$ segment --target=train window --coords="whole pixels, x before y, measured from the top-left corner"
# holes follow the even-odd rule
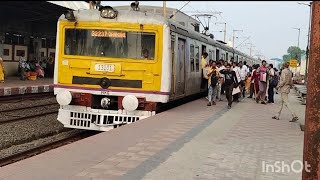
[[[195,49],[196,57],[195,55],[196,68],[196,72],[199,72],[199,61],[200,63],[199,56],[199,46],[196,46]]]
[[[216,61],[215,52],[213,49],[212,54],[212,60]]]
[[[87,56],[102,57],[123,58],[138,59],[153,60],[155,57],[155,40],[156,38],[155,33],[137,32],[120,31],[110,30],[69,29],[65,29],[65,44],[64,53],[67,55],[74,55]]]
[[[209,50],[209,60],[212,60],[212,52],[213,51]]]
[[[193,72],[195,71],[194,64],[194,45],[191,44],[190,47],[190,69],[191,67],[190,71]]]

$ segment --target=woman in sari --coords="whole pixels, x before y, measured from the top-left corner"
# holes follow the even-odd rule
[[[252,75],[252,79],[254,83],[254,98],[256,98],[259,91],[259,77],[257,71],[257,70],[259,67],[258,63],[257,65],[256,63],[253,67]]]
[[[245,87],[246,93],[249,93],[250,91],[250,87],[252,79],[251,73],[250,73],[245,81]]]
[[[259,76],[259,93],[257,94],[256,101],[258,104],[261,99],[261,104],[266,104],[265,100],[267,88],[268,83],[267,85],[268,76],[269,72],[266,66],[267,64],[265,60],[262,60],[262,66],[260,66],[257,70],[257,72]]]
[[[43,78],[44,76],[44,71],[42,67],[41,67],[39,63],[37,63],[35,64],[36,68],[37,77],[39,77]]]
[[[0,56],[0,83],[4,83],[4,78],[5,73],[4,69],[3,60]]]

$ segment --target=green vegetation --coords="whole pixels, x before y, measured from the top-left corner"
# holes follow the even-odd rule
[[[283,55],[283,62],[287,62],[292,59],[297,59],[300,64],[301,58],[301,56],[305,54],[307,52],[304,50],[302,50],[298,47],[294,46],[290,46],[287,51],[287,54]]]

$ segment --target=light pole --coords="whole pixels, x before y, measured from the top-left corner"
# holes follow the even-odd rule
[[[228,23],[218,22],[214,24],[224,24],[224,32],[223,30],[224,34],[224,42],[226,42],[226,24]]]
[[[299,43],[300,35],[300,30],[302,29],[298,28],[292,28],[298,30],[299,31],[298,34],[298,46],[296,47],[299,47]]]
[[[243,32],[243,30],[233,30],[233,49],[235,46],[235,32],[238,31]]]
[[[252,48],[257,46],[253,46],[253,44],[251,43],[246,43],[250,45],[250,49],[249,47],[250,51],[250,58],[252,54]]]
[[[312,2],[311,2],[308,4],[304,3],[300,3],[298,2],[299,5],[305,5],[309,6],[309,21],[308,34],[308,38],[306,50],[306,61],[305,76],[304,75],[305,79],[305,85],[307,82],[307,71],[308,65],[309,55],[310,39],[310,31],[311,27],[312,11]]]
[[[163,16],[166,17],[166,1],[163,1]]]

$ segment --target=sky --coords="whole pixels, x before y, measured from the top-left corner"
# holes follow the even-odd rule
[[[214,35],[216,40],[223,40],[223,32],[218,32],[224,30],[224,24],[215,24],[218,22],[227,23],[227,41],[232,39],[233,30],[243,30],[243,32],[236,32],[235,35],[239,37],[235,41],[235,46],[239,46],[239,50],[248,54],[250,53],[250,48],[252,42],[252,55],[262,55],[264,59],[278,58],[282,59],[282,56],[287,53],[288,46],[298,46],[298,30],[292,28],[300,28],[300,32],[299,47],[305,50],[306,48],[308,38],[309,18],[309,6],[297,4],[299,1],[189,1],[167,1],[166,3],[167,7],[179,9],[187,14],[191,15],[196,13],[223,12],[220,14],[215,14],[216,18],[211,18],[209,31]],[[102,5],[117,6],[130,5],[132,1],[117,1],[119,2],[102,1]],[[156,6],[162,6],[164,1],[139,1],[139,5]],[[309,1],[300,1],[305,3],[309,3]],[[187,3],[186,7],[182,7]]]

